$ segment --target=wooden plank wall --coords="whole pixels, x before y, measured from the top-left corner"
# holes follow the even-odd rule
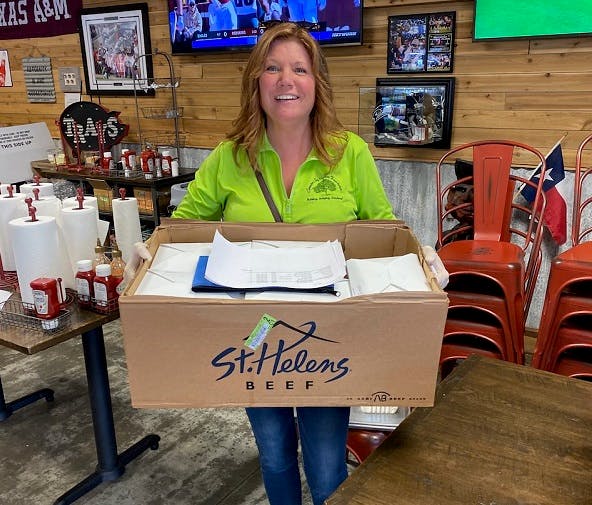
[[[340,118],[351,130],[358,131],[360,90],[374,87],[376,77],[386,77],[387,16],[450,10],[456,11],[457,17],[454,73],[436,76],[455,76],[456,84],[452,145],[486,138],[509,138],[535,146],[545,153],[564,133],[569,134],[563,144],[566,165],[573,168],[577,146],[592,130],[592,37],[524,40],[474,43],[472,37],[473,1],[381,0],[364,0],[364,42],[362,46],[326,49],[335,90],[335,99]],[[59,67],[82,65],[78,34],[50,38],[7,40],[0,42],[0,48],[8,50],[14,87],[0,89],[0,126],[46,121],[53,136],[59,137],[55,122],[63,110],[63,97],[57,81]],[[179,127],[188,147],[213,148],[224,136],[238,110],[241,74],[247,55],[240,54],[174,56],[175,71],[182,78],[177,97],[184,114]],[[58,99],[56,104],[28,104],[24,83],[21,58],[42,54],[51,57]],[[151,48],[170,52],[166,0],[149,0]],[[376,158],[427,161],[436,161],[443,151],[423,148],[372,148]],[[137,139],[136,105],[132,97],[103,97],[100,103],[112,110],[119,110],[123,121],[130,124],[130,133],[126,140],[132,142]],[[155,137],[172,128],[172,121],[142,119],[142,138]],[[171,100],[171,91],[160,89],[154,98],[140,98],[140,108],[167,106]],[[106,0],[84,0],[85,8],[133,3]],[[168,69],[163,57],[155,60],[155,77],[168,77]],[[369,111],[362,109],[362,122],[367,122]]]

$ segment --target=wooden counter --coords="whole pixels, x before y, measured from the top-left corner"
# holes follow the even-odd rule
[[[592,384],[506,362],[473,356],[460,365],[439,387],[434,408],[417,408],[344,483],[326,503],[332,505],[581,505],[592,504]]]

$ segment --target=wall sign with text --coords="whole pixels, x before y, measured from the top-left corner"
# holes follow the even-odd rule
[[[23,70],[27,92],[28,101],[32,103],[54,103],[56,99],[53,76],[51,65],[51,61],[49,57],[22,58]]]

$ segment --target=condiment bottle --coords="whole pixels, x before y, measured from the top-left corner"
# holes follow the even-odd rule
[[[162,153],[162,159],[161,163],[162,169],[162,174],[165,176],[170,176],[172,173],[172,165],[173,159],[169,150],[164,150]]]
[[[111,266],[108,264],[99,264],[96,269],[96,273],[93,282],[95,304],[100,307],[108,307],[109,302],[117,298],[117,294],[115,290],[115,284],[111,275]]]
[[[122,252],[117,247],[112,250],[111,272],[116,288],[117,294],[119,295],[123,289],[120,291],[119,287],[123,280],[125,267],[125,263],[122,258]]]
[[[36,316],[43,319],[53,319],[59,316],[61,305],[58,295],[58,280],[61,284],[61,277],[60,279],[41,277],[30,282],[34,304]]]
[[[78,304],[83,307],[87,307],[91,305],[91,300],[94,296],[93,284],[95,275],[93,268],[93,264],[91,260],[79,260],[77,263],[77,273],[75,277],[75,281],[76,287]]]
[[[136,151],[131,149],[126,152],[126,156],[127,164],[132,171],[136,169]]]
[[[151,147],[147,145],[147,148],[141,152],[141,168],[144,173],[146,179],[152,179],[153,173],[155,166],[155,154]]]
[[[124,148],[123,150],[122,148],[120,160],[122,168],[124,171],[124,176],[126,177],[130,177],[131,175],[131,170],[128,164],[129,158],[127,155],[128,149]]]
[[[112,153],[109,151],[107,151],[103,153],[103,157],[101,161],[101,167],[103,171],[107,171],[114,170],[114,162],[112,157]]]
[[[177,177],[179,174],[179,163],[177,159],[173,159],[171,163],[171,174],[173,177]]]
[[[95,248],[95,257],[93,260],[93,268],[96,272],[96,267],[101,264],[110,264],[109,258],[105,255],[104,248],[101,244],[99,239],[97,239],[97,244]]]

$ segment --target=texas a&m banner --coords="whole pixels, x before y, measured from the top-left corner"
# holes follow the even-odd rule
[[[82,0],[14,0],[10,1],[0,1],[0,40],[22,38],[30,38],[45,37],[76,33],[80,11],[82,6]]]

